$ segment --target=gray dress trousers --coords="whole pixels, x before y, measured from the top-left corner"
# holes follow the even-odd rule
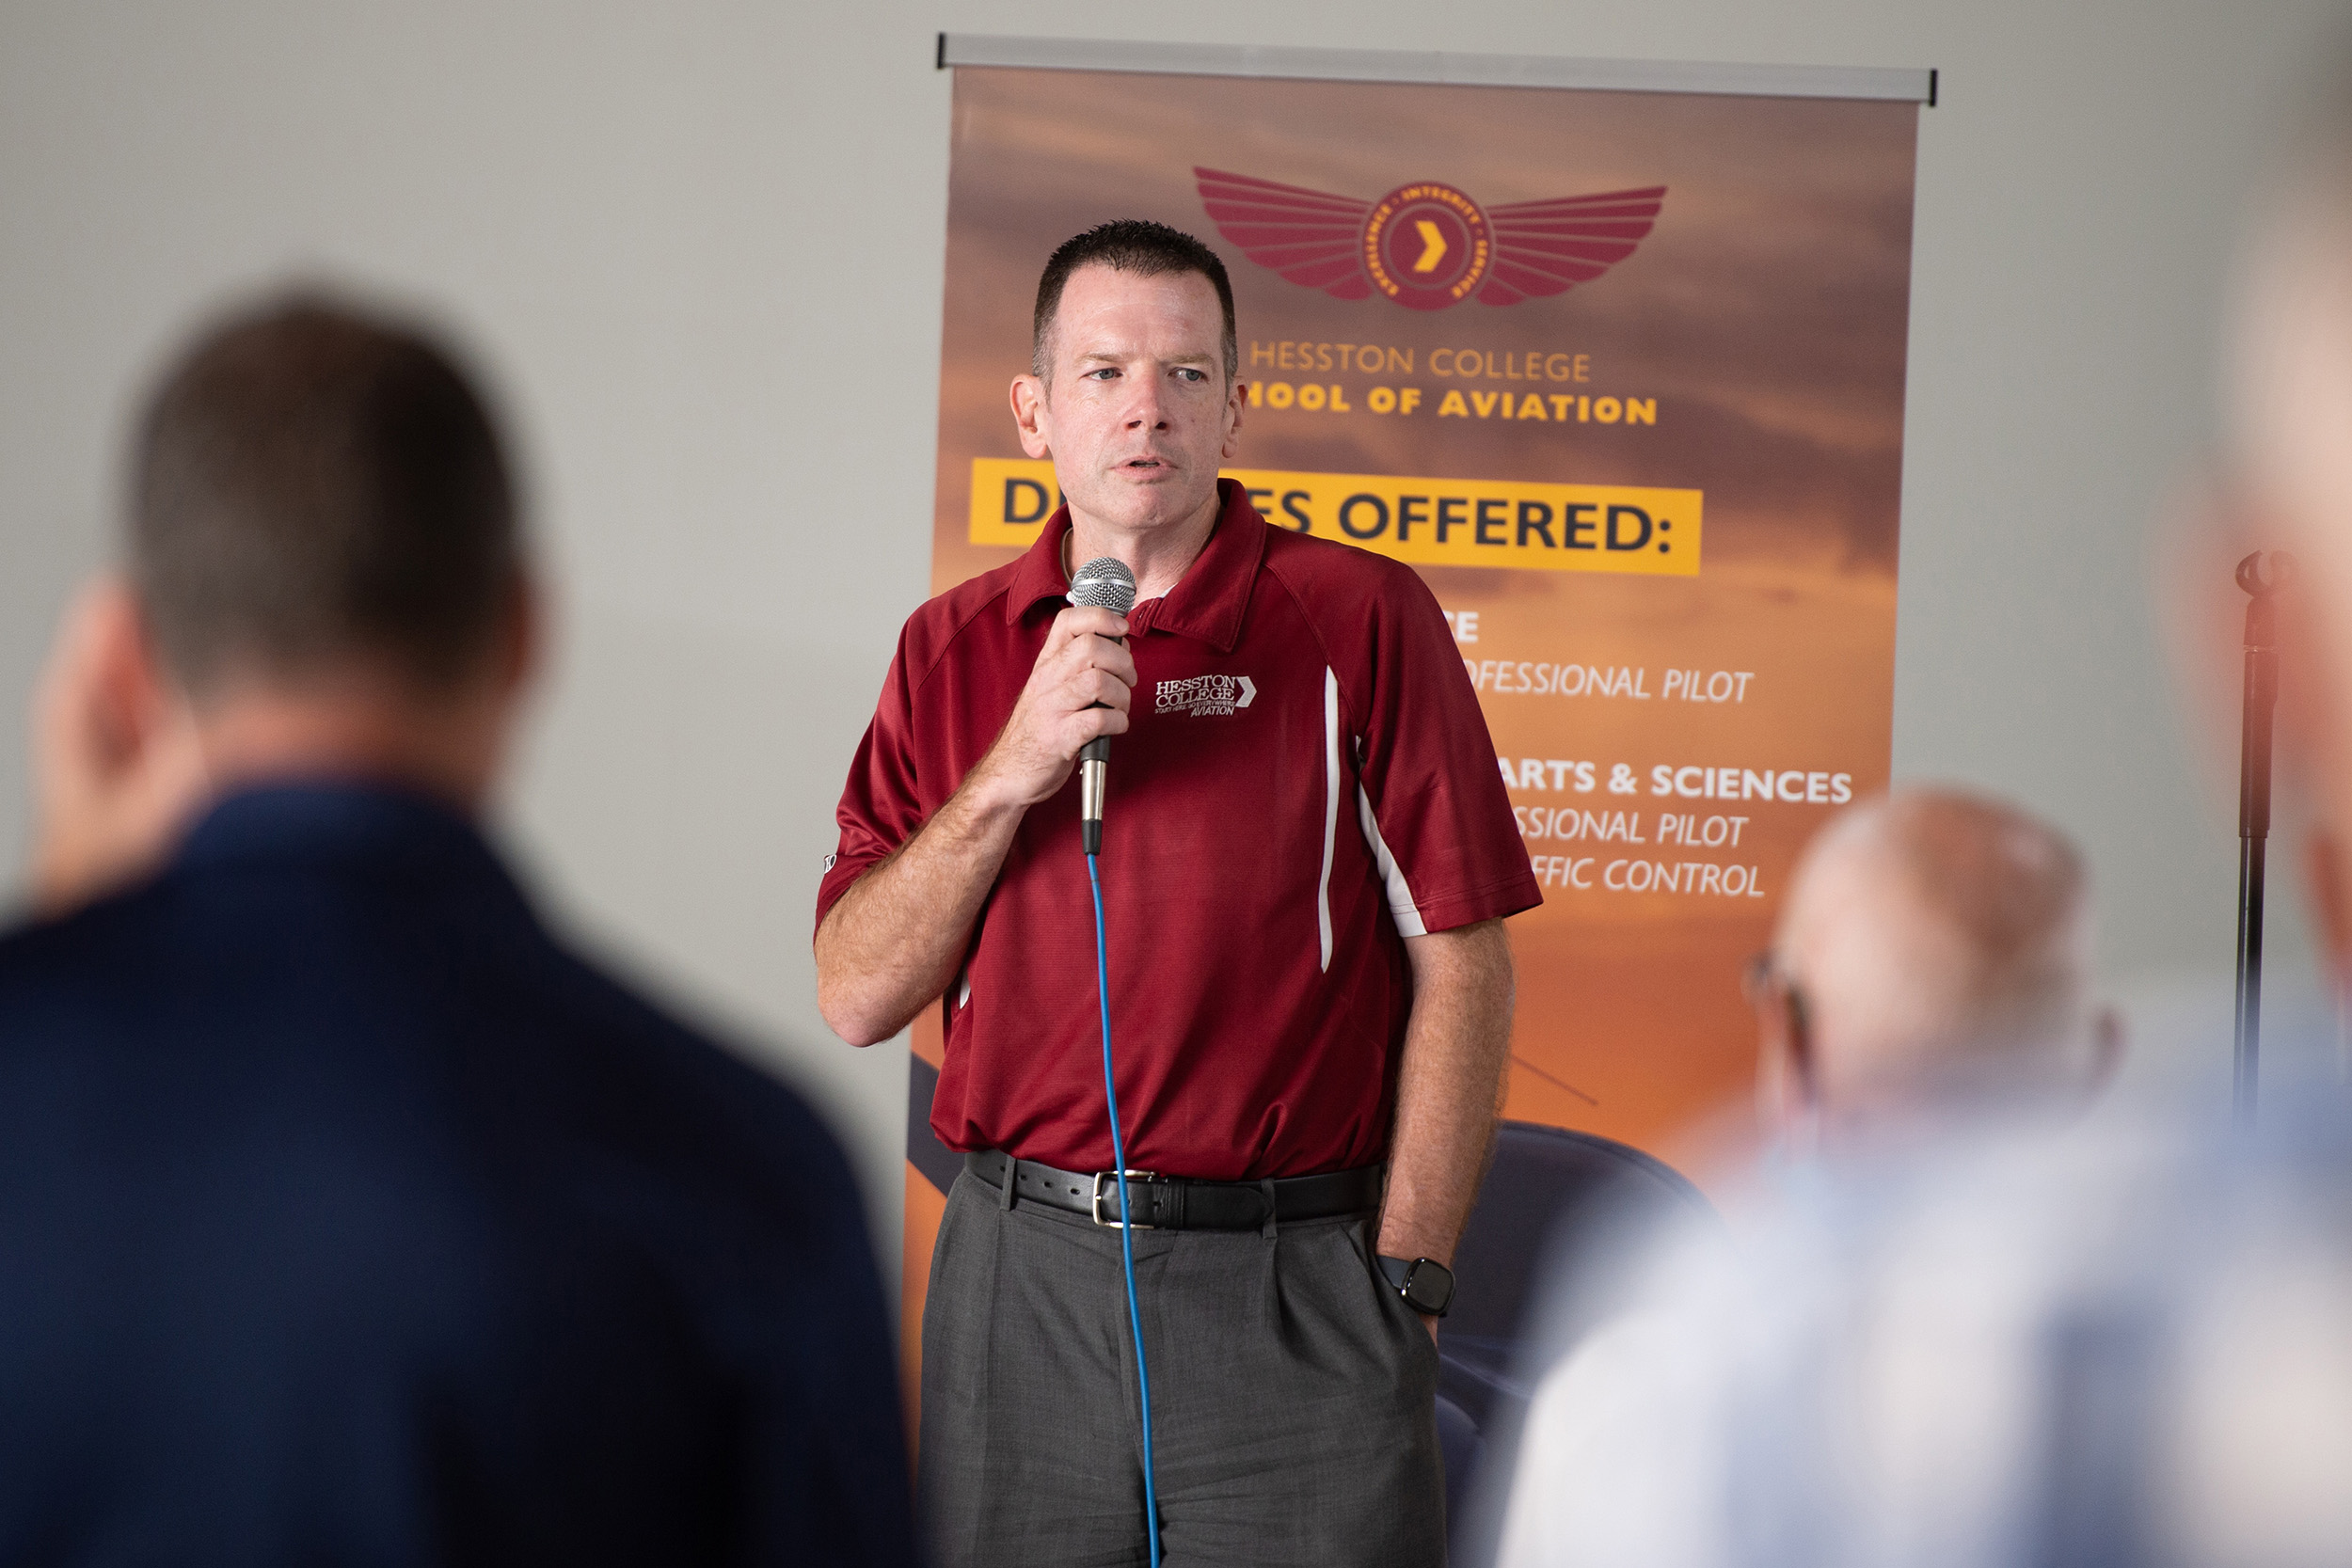
[[[1152,1399],[1156,1481],[1167,1567],[1442,1568],[1445,1532],[1442,1464],[1434,1423],[1437,1352],[1422,1321],[1377,1275],[1371,1220],[1336,1218],[1246,1231],[1136,1230],[1134,1250]],[[1126,1568],[1146,1563],[1142,1454],[1118,1231],[1033,1202],[1006,1207],[1001,1194],[965,1172],[953,1184],[933,1255],[924,1323],[918,1501],[935,1568]]]

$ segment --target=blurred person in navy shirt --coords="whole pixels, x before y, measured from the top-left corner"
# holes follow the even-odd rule
[[[531,582],[507,462],[484,403],[427,336],[360,310],[299,296],[268,303],[215,327],[170,369],[136,432],[126,565],[72,610],[37,702],[36,921],[0,938],[0,1562],[908,1563],[910,1497],[886,1317],[853,1180],[834,1141],[801,1100],[579,958],[543,926],[475,823],[501,768],[534,657]]]

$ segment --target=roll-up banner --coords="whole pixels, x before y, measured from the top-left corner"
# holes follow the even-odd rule
[[[955,69],[931,590],[936,593],[1015,557],[1059,502],[1051,465],[1024,458],[1008,409],[1009,380],[1026,367],[1037,276],[1061,240],[1112,217],[1157,218],[1212,244],[1232,273],[1247,407],[1237,479],[1270,521],[1409,562],[1436,593],[1480,699],[1545,904],[1509,923],[1518,979],[1506,1115],[1599,1132],[1672,1159],[1695,1119],[1746,1090],[1756,1037],[1740,988],[1805,840],[1837,806],[1885,785],[1888,769],[1916,110],[1933,91],[1931,73],[1110,44],[947,36],[938,63]],[[943,1045],[935,1011],[915,1025],[909,1114],[905,1333],[913,1372],[930,1249],[957,1160],[928,1127]]]

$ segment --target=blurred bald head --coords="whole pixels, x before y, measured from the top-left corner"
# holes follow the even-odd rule
[[[1783,1121],[1817,1116],[1825,1132],[1854,1132],[1997,1101],[2080,1097],[2103,1073],[2112,1044],[2087,1008],[2089,919],[2086,880],[2079,858],[2057,831],[2010,806],[1950,789],[1912,788],[1860,805],[1834,820],[1802,858],[1775,934],[1760,1086],[1768,1114]]]

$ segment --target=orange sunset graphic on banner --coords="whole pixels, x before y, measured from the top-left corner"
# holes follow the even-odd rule
[[[1438,595],[1482,704],[1545,904],[1510,922],[1518,988],[1506,1115],[1608,1134],[1677,1161],[1695,1126],[1749,1096],[1755,1032],[1740,989],[1804,844],[1839,804],[1885,785],[1889,761],[1915,109],[1910,103],[961,69],[955,84],[932,579],[934,593],[1012,558],[1056,504],[1050,466],[1024,460],[1006,404],[1009,380],[1026,367],[1037,274],[1060,240],[1111,217],[1158,218],[1218,247],[1232,275],[1247,401],[1236,477],[1269,519],[1411,561]],[[916,1324],[942,1196],[926,1117],[941,1049],[936,1015],[917,1022],[910,1136],[907,1323]]]

